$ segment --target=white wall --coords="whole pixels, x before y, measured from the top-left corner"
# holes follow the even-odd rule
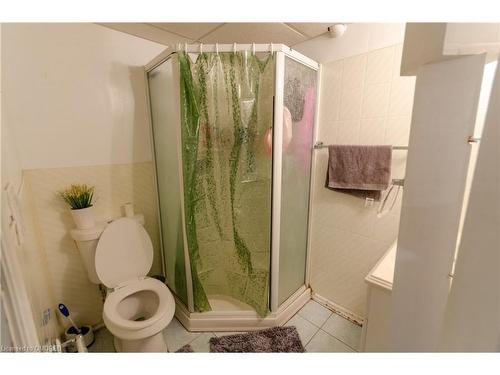
[[[462,55],[469,54],[488,53],[487,61],[498,60],[498,52],[500,49],[500,23],[447,23],[443,51],[444,55]]]
[[[408,23],[406,26],[403,56],[401,66],[401,73],[404,75],[415,76],[419,67],[425,64],[442,59],[443,55],[443,45],[446,32],[446,23]]]
[[[65,301],[75,313],[78,321],[93,324],[101,319],[102,300],[97,287],[88,281],[76,248],[68,233],[72,225],[68,209],[57,196],[57,191],[71,183],[87,183],[96,186],[96,219],[103,220],[119,216],[121,204],[132,200],[146,216],[146,229],[152,238],[156,255],[152,273],[158,273],[161,269],[159,258],[159,240],[150,138],[142,66],[163,50],[164,46],[93,24],[3,24],[2,41],[3,54],[2,75],[3,79],[2,150],[4,155],[5,143],[11,149],[6,160],[2,158],[2,176],[20,183],[21,169],[23,180],[22,199],[30,245],[26,255],[25,269],[30,270],[30,262],[46,262],[48,285],[43,286],[44,292],[51,295],[51,304]],[[9,137],[6,143],[6,131]]]
[[[465,55],[487,53],[486,61],[493,61],[498,59],[498,52],[500,49],[500,23],[408,23],[406,27],[405,36],[405,50],[403,55],[402,72],[405,75],[416,75],[418,69],[421,65],[437,61],[443,61],[457,55]]]
[[[20,196],[19,204],[23,216],[17,218],[24,229],[24,242],[18,247],[15,231],[11,228],[4,230],[7,226],[2,227],[2,236],[8,237],[4,243],[11,248],[4,251],[12,251],[18,256],[18,260],[22,267],[22,277],[26,288],[26,292],[30,299],[30,305],[33,316],[33,322],[37,331],[39,342],[43,344],[48,339],[54,336],[57,329],[57,323],[54,313],[54,302],[45,257],[36,243],[32,222],[33,217],[31,212],[27,211],[23,200]],[[6,111],[1,111],[5,96],[3,88],[5,63],[0,66],[0,101],[1,127],[1,185],[2,203],[6,202],[5,188],[9,183],[14,187],[13,191],[22,191],[22,174],[17,143],[12,130],[5,120]],[[12,213],[7,204],[2,204],[2,221],[8,222]],[[5,45],[4,41],[5,33],[0,33],[1,45],[1,52],[4,52]],[[8,327],[1,327],[3,336]],[[4,31],[5,25],[0,25],[0,31]],[[5,56],[5,52],[0,57],[1,62]]]
[[[138,162],[151,160],[149,132],[146,122],[146,109],[141,67],[163,50],[164,46],[93,24],[5,24],[4,29],[4,91],[9,94],[4,98],[5,122],[16,125],[11,127],[17,142],[21,168],[29,169]]]
[[[356,319],[364,319],[366,304],[366,286],[364,280],[369,271],[395,240],[398,232],[400,207],[399,202],[391,212],[380,218],[376,217],[378,205],[366,208],[362,199],[326,189],[325,182],[328,154],[327,149],[315,151],[316,164],[314,175],[311,239],[311,284],[313,291]],[[320,113],[316,138],[326,144],[377,144],[408,145],[415,80],[411,77],[399,77],[402,45],[398,44],[322,65]],[[392,178],[404,178],[406,158],[406,151],[393,151]]]

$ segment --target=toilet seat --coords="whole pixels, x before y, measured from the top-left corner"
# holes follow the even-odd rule
[[[95,261],[96,273],[103,284],[110,288],[116,288],[123,284],[147,275],[153,263],[153,247],[149,236],[143,227],[134,220],[129,218],[120,218],[110,223],[102,233],[96,248]]]
[[[175,301],[169,289],[161,282],[155,279],[147,277],[143,279],[132,282],[108,294],[104,304],[103,313],[103,319],[106,326],[112,334],[123,339],[139,339],[150,335],[162,330],[172,320],[175,310]],[[150,291],[154,293],[158,296],[158,305],[155,312],[146,320],[138,321],[127,319],[121,316],[118,309],[120,303],[135,293],[143,291]]]
[[[153,260],[153,249],[150,237],[142,226],[132,219],[126,218],[120,218],[109,224],[101,235],[96,250],[95,259],[96,273],[103,284],[113,289],[106,297],[103,310],[103,319],[106,326],[113,335],[123,340],[141,340],[157,334],[167,326],[174,316],[175,308],[175,301],[168,287],[163,283],[157,280],[146,276],[151,268]],[[148,310],[148,319],[137,321],[137,313],[142,309]],[[123,303],[123,309],[130,318],[123,317],[120,307]],[[151,307],[157,304],[153,312]]]

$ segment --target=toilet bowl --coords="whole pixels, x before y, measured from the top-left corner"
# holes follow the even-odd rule
[[[162,331],[172,320],[175,310],[175,301],[168,287],[163,283],[157,280],[146,276],[151,268],[153,260],[153,248],[149,236],[142,226],[132,219],[126,218],[120,218],[107,226],[100,237],[95,254],[95,262],[96,272],[102,283],[110,289],[105,299],[103,311],[103,322],[114,337],[115,350],[122,352],[166,352],[167,348],[163,336]]]

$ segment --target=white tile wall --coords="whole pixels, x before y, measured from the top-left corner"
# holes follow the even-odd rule
[[[47,340],[57,336],[60,328],[58,324],[57,311],[57,304],[54,297],[54,291],[52,287],[50,274],[46,255],[39,245],[39,233],[35,228],[34,212],[31,208],[32,197],[27,197],[27,189],[24,189],[21,198],[21,204],[23,219],[25,230],[25,242],[18,252],[21,260],[22,268],[27,287],[35,324],[40,342],[43,343]]]
[[[405,23],[350,23],[345,33],[341,38],[332,38],[326,33],[301,43],[294,45],[293,48],[321,63],[327,63],[340,60],[350,56],[354,56],[397,44],[403,42],[405,31]]]
[[[392,76],[392,70],[394,62],[395,48],[382,48],[369,53],[367,58],[366,77],[366,83],[369,84],[385,83],[390,81]]]
[[[55,304],[62,302],[67,304],[79,324],[95,324],[102,319],[102,302],[98,287],[89,281],[74,242],[71,238],[69,232],[74,226],[69,210],[66,205],[56,193],[72,183],[84,183],[96,186],[94,209],[96,220],[102,221],[121,216],[121,205],[130,201],[134,203],[136,213],[143,213],[146,221],[145,227],[151,237],[155,251],[154,262],[150,274],[157,274],[161,272],[161,264],[159,248],[159,237],[154,188],[154,168],[152,162],[95,166],[24,170],[24,187],[33,217],[34,228],[39,245],[46,257]]]
[[[326,144],[380,144],[407,145],[408,141],[415,81],[413,77],[400,77],[399,72],[402,50],[401,44],[325,64],[322,69],[320,114],[319,118],[318,139]],[[364,200],[324,188],[327,162],[327,150],[315,151],[316,165],[314,175],[311,240],[311,284],[314,291],[321,296],[362,317],[365,313],[365,287],[364,278],[371,268],[397,237],[401,194],[392,212],[379,219],[376,214],[377,206],[364,208]],[[403,178],[406,160],[406,151],[393,151],[393,178]]]

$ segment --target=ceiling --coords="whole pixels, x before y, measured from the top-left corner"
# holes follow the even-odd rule
[[[327,27],[336,22],[329,23],[107,23],[102,25],[166,45],[177,43],[191,43],[196,42],[209,43],[281,43],[292,46],[318,36],[327,32]]]

